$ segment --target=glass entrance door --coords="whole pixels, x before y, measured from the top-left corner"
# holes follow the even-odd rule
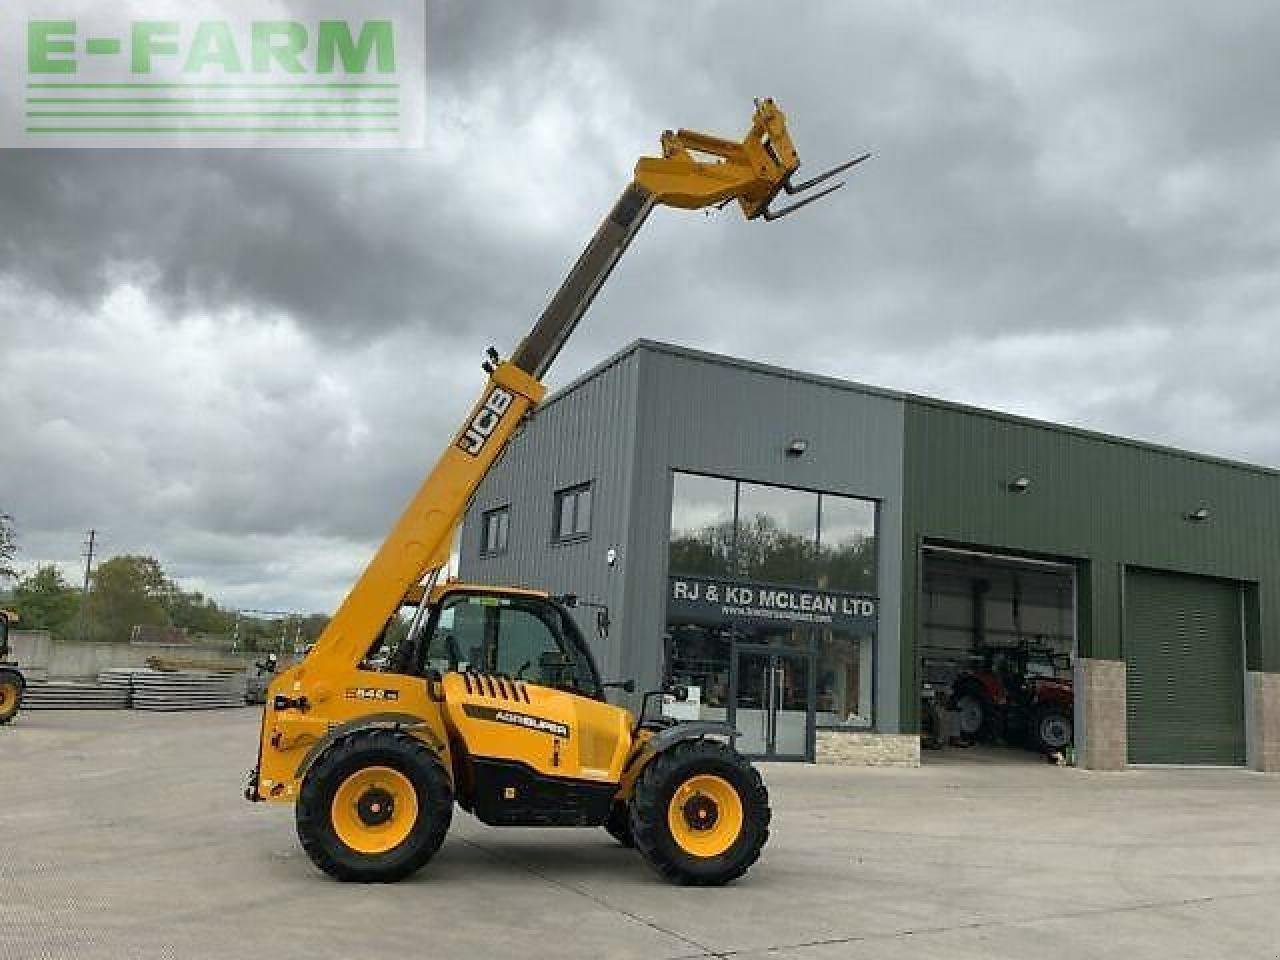
[[[811,708],[811,658],[808,653],[775,649],[738,649],[735,660],[731,722],[741,734],[736,746],[744,755],[769,759],[805,759],[809,756],[813,718]]]

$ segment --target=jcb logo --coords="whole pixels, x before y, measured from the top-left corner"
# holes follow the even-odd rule
[[[465,452],[473,456],[479,455],[509,409],[514,399],[514,395],[500,387],[494,387],[489,395],[458,439],[457,446]]]

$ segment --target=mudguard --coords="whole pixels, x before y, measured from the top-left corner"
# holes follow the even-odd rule
[[[731,742],[742,734],[728,723],[713,721],[691,721],[682,723],[663,729],[648,740],[645,744],[645,751],[656,755],[683,741],[708,737],[725,737]]]
[[[434,749],[445,763],[445,770],[449,769],[447,747],[423,719],[412,714],[387,712],[366,715],[332,727],[325,736],[312,745],[296,769],[295,778],[302,779],[319,755],[340,737],[358,730],[382,728],[403,729],[416,735]]]
[[[678,723],[662,729],[638,743],[626,763],[616,799],[624,801],[629,799],[639,776],[653,759],[680,743],[706,738],[724,738],[731,744],[741,733],[725,722],[707,721],[691,721]]]

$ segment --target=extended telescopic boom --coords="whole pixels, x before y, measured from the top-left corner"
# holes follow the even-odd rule
[[[695,210],[737,201],[747,219],[777,220],[844,185],[838,181],[782,209],[769,209],[778,193],[796,194],[807,191],[867,158],[863,154],[798,185],[791,182],[800,163],[781,111],[768,99],[757,102],[750,130],[740,142],[686,130],[662,134],[662,156],[638,160],[635,175],[529,333],[505,363],[492,349],[485,367],[491,378],[467,421],[440,458],[293,678],[293,689],[302,696],[308,689],[307,676],[323,677],[325,662],[350,667],[362,660],[393,614],[420,595],[422,578],[445,565],[454,534],[474,493],[526,415],[541,401],[546,391],[541,381],[655,204]]]

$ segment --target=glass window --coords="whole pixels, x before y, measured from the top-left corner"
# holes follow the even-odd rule
[[[485,607],[475,602],[476,598],[462,597],[450,601],[441,612],[427,650],[426,669],[443,672],[451,671],[483,670],[485,661]]]
[[[817,726],[871,727],[872,722],[872,695],[873,673],[872,656],[873,638],[826,629],[817,631],[817,674],[815,716]]]
[[[425,668],[429,670],[492,673],[547,686],[578,690],[594,696],[597,683],[590,661],[576,650],[566,649],[558,632],[564,625],[555,626],[560,615],[554,608],[544,605],[536,607],[520,600],[480,595],[465,595],[452,597],[440,613],[427,650]]]
[[[801,585],[814,583],[817,549],[818,495],[812,492],[742,482],[738,486],[738,525],[736,543],[738,574],[750,580],[775,583]]]
[[[673,479],[672,510],[669,561],[670,574],[720,576],[731,574],[735,512],[735,481],[681,473],[675,473]]]
[[[544,685],[560,685],[564,682],[566,670],[572,667],[572,660],[564,655],[556,638],[546,623],[531,611],[507,606],[500,609],[492,672]]]
[[[823,494],[821,498],[820,535],[815,567],[815,585],[821,588],[876,593],[876,504],[872,501],[849,497]]]
[[[555,519],[554,540],[561,541],[583,539],[589,536],[591,527],[592,499],[591,484],[584,484],[559,491],[555,494]]]
[[[727,719],[727,706],[730,694],[731,664],[731,633],[725,629],[685,624],[670,627],[667,663],[668,683],[689,688],[691,701],[695,699],[699,705],[698,719],[723,721]]]
[[[510,509],[509,505],[485,512],[482,518],[482,537],[481,550],[482,554],[495,554],[504,552],[508,549],[509,537]]]

